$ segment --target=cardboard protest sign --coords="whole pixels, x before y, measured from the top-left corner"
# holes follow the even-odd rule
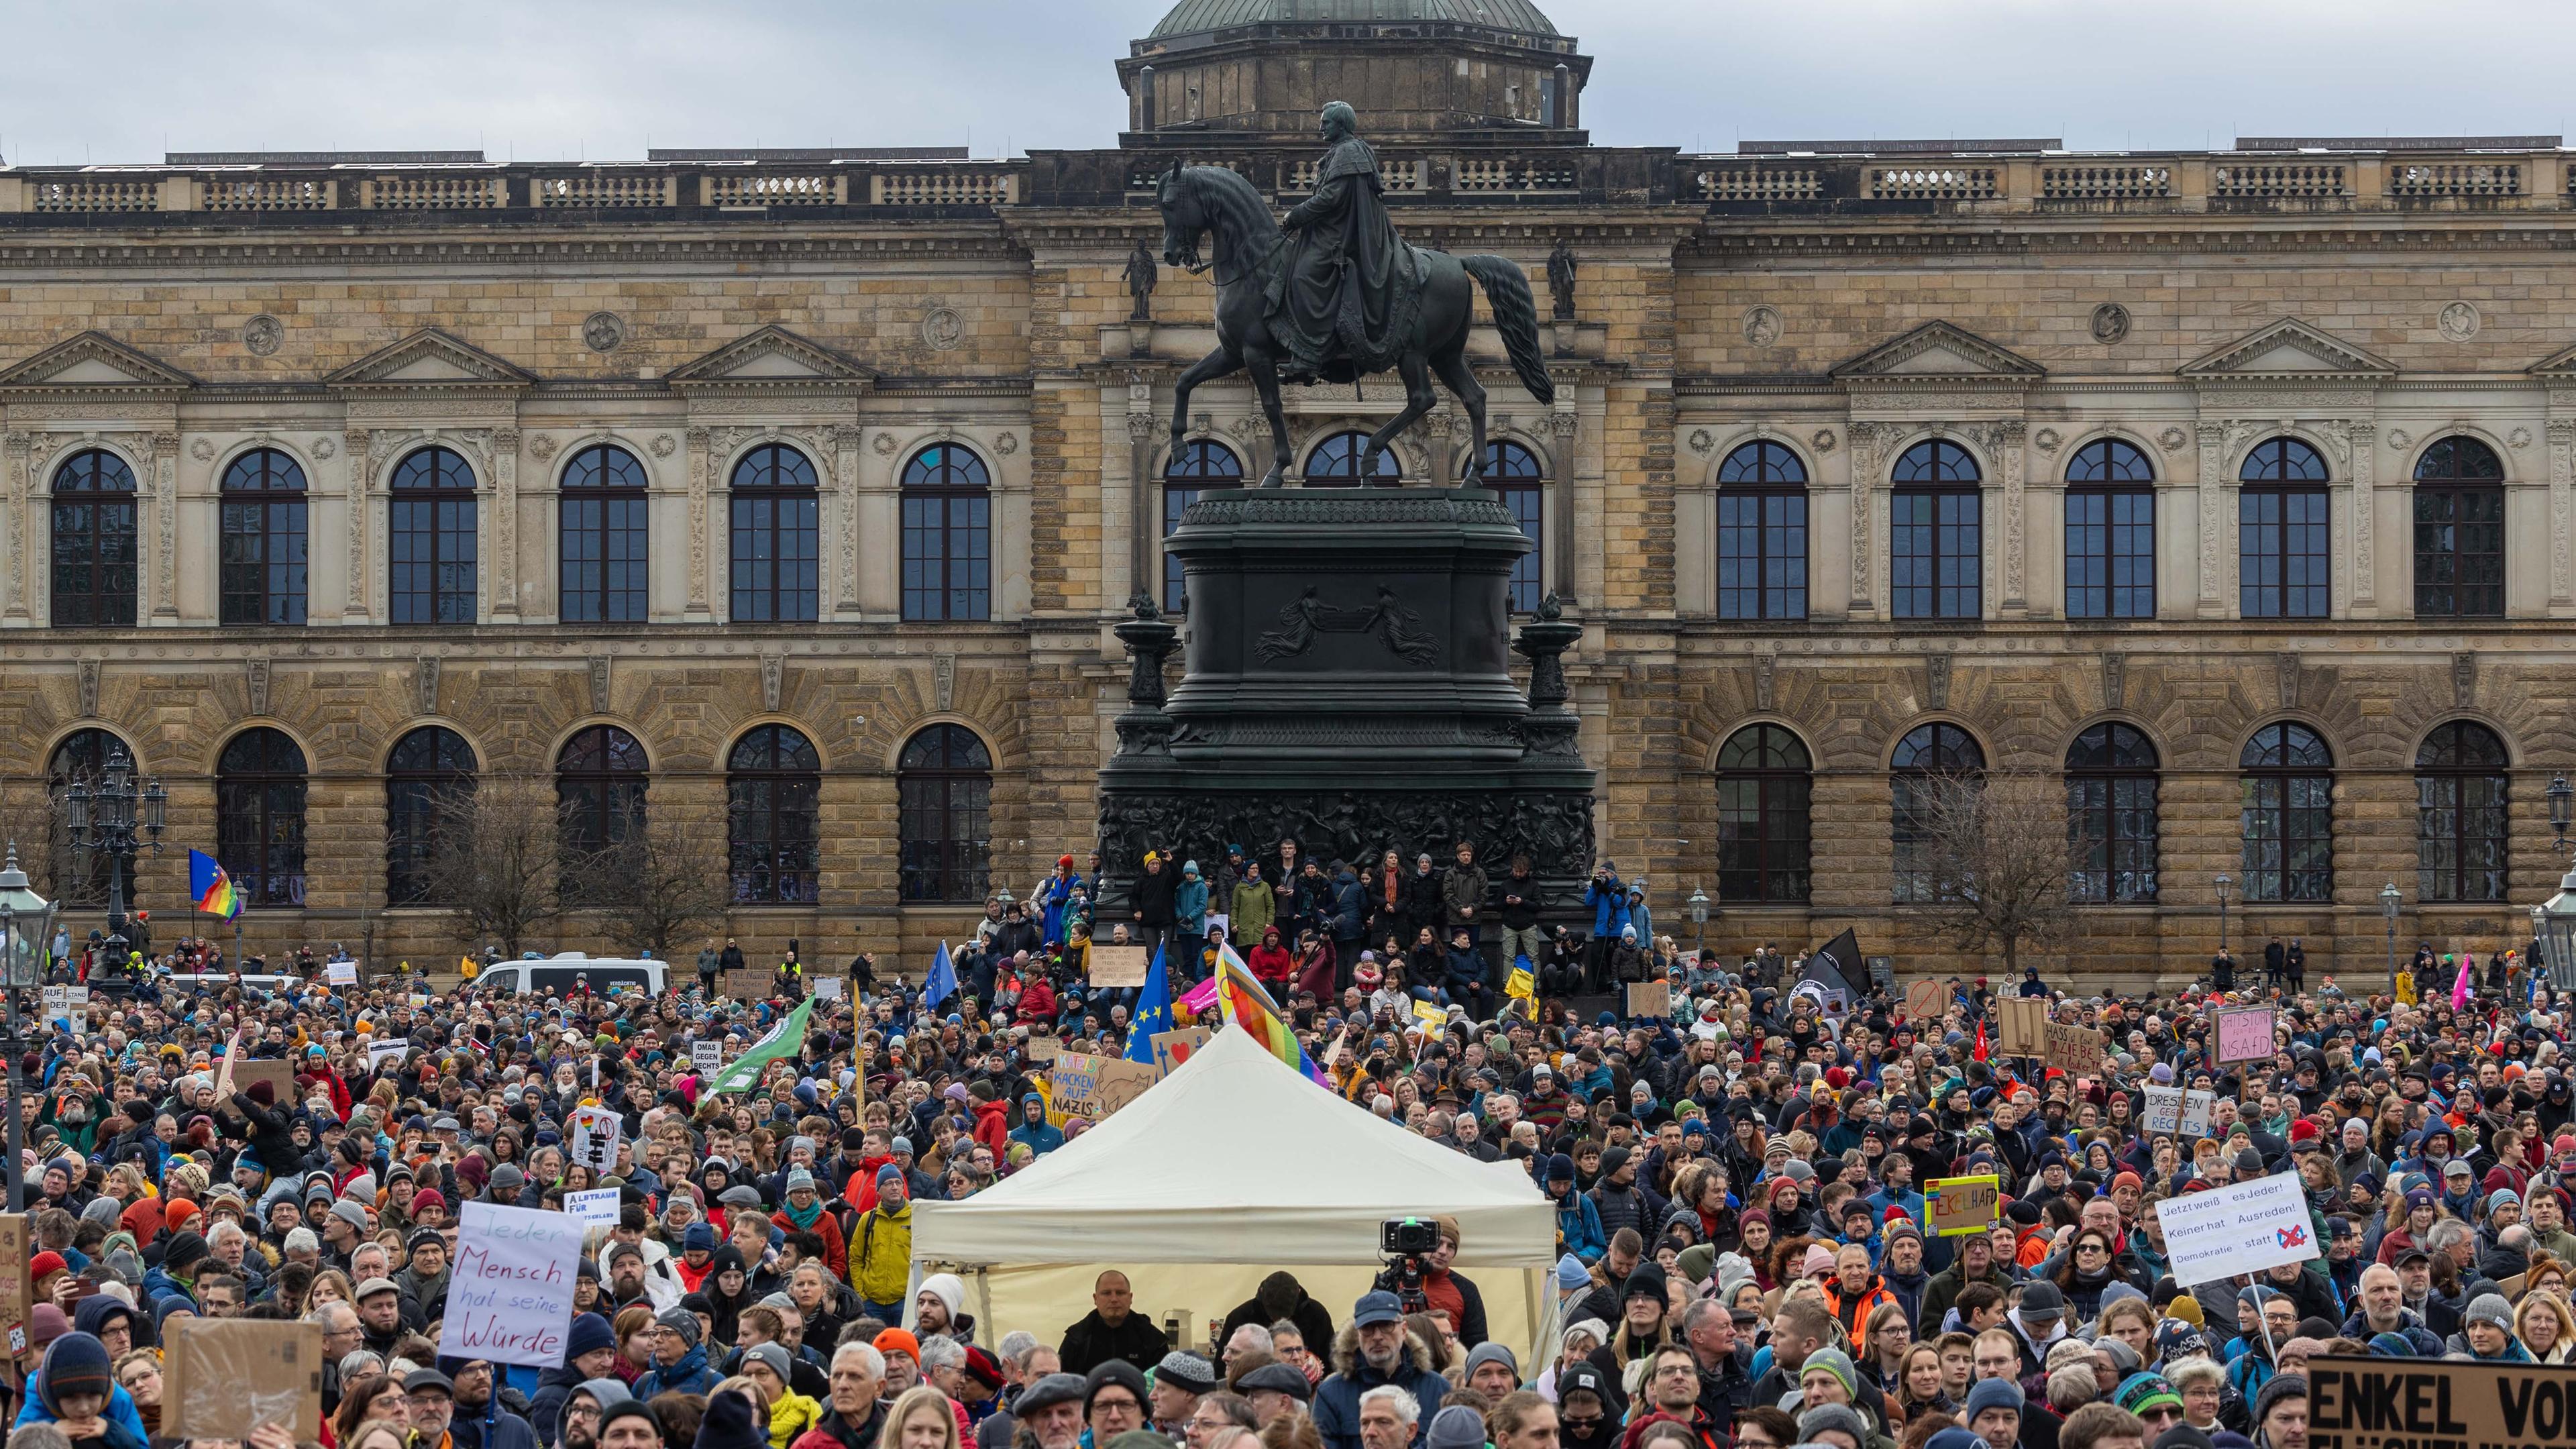
[[[1213,1036],[1211,1029],[1204,1027],[1191,1027],[1156,1033],[1151,1038],[1158,1069],[1166,1074],[1183,1063]]]
[[[2045,1055],[2048,1011],[2044,998],[2006,996],[1997,1001],[1999,1025],[1995,1051],[2004,1056],[2032,1057]]]
[[[0,1213],[0,1343],[10,1358],[22,1358],[30,1352],[28,1325],[31,1310],[32,1280],[27,1265],[34,1252],[28,1215]]]
[[[2174,1280],[2183,1287],[2321,1256],[2301,1181],[2295,1174],[2263,1177],[2166,1200],[2157,1205]]]
[[[398,1068],[408,1055],[411,1046],[407,1040],[397,1039],[389,1041],[374,1041],[369,1044],[369,1067],[372,1072],[389,1064]]]
[[[178,1317],[167,1324],[161,1431],[177,1439],[243,1440],[263,1426],[291,1427],[299,1441],[319,1437],[324,1339],[318,1322]]]
[[[1632,1018],[1668,1018],[1672,1011],[1669,983],[1661,980],[1629,983],[1626,989],[1628,1015]]]
[[[622,1116],[605,1108],[583,1107],[572,1112],[571,1157],[574,1162],[591,1167],[595,1175],[606,1175],[614,1170],[619,1146],[622,1138]]]
[[[1060,1052],[1050,1071],[1049,1117],[1057,1126],[1074,1117],[1099,1122],[1134,1100],[1159,1079],[1160,1073],[1156,1066],[1086,1053]]]
[[[719,978],[719,993],[729,999],[748,1002],[767,999],[774,980],[773,974],[765,968],[753,967],[742,967],[721,972]]]
[[[280,1060],[256,1060],[245,1057],[234,1066],[232,1084],[234,1092],[247,1093],[252,1083],[264,1080],[271,1084],[274,1104],[292,1111],[295,1098],[294,1074],[290,1064]]]
[[[2190,1090],[2185,1093],[2183,1109],[2180,1120],[2179,1133],[2187,1138],[2207,1135],[2216,1099],[2214,1091],[2206,1090]]]
[[[333,985],[355,985],[359,983],[358,964],[353,960],[334,960],[326,963],[326,981]]]
[[[1089,984],[1094,988],[1140,988],[1144,985],[1151,954],[1142,946],[1106,946],[1094,944],[1089,951]]]
[[[1927,1184],[1924,1197],[1928,1227],[1935,1237],[1963,1236],[1987,1231],[1996,1222],[1999,1202],[1999,1178],[1993,1174],[1971,1177],[1936,1179]]]
[[[1905,1012],[1907,1020],[1918,1024],[1938,1022],[1947,1008],[1948,994],[1940,981],[1927,979],[1909,983],[1905,989]]]
[[[2221,1065],[2269,1059],[2275,1052],[2275,1009],[2267,1006],[2221,1009],[2214,1014],[2212,1033],[2215,1062]]]
[[[441,1357],[478,1358],[500,1363],[555,1367],[563,1364],[585,1224],[569,1215],[469,1201],[460,1207],[458,1250],[438,1349]]]
[[[844,998],[847,982],[844,978],[827,976],[814,977],[815,994],[818,1000],[840,1000]]]
[[[566,1213],[587,1226],[614,1227],[621,1218],[620,1188],[609,1187],[569,1193],[564,1198]]]
[[[2104,1069],[2105,1057],[2103,1035],[2097,1028],[2074,1026],[2052,1021],[2046,1024],[2044,1057],[2048,1066],[2072,1073],[2096,1073]]]
[[[1027,1043],[1026,1056],[1031,1063],[1048,1063],[1057,1060],[1061,1052],[1062,1044],[1061,1040],[1052,1036],[1031,1036]]]
[[[721,1069],[723,1048],[720,1041],[702,1039],[693,1043],[691,1049],[691,1062],[693,1071],[699,1075],[710,1075]]]
[[[2495,1449],[2565,1441],[2576,1432],[2576,1366],[2448,1359],[2318,1356],[2309,1359],[2309,1449],[2386,1449],[2400,1445],[2442,1445],[2457,1449]]]
[[[2183,1088],[2150,1085],[2144,1089],[2145,1105],[2143,1120],[2144,1131],[2151,1134],[2179,1135],[2185,1095]]]

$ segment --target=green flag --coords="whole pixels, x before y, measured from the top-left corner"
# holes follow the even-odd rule
[[[809,999],[767,1032],[740,1057],[716,1073],[708,1090],[717,1094],[749,1090],[758,1085],[769,1063],[799,1052],[805,1039],[813,1003]]]

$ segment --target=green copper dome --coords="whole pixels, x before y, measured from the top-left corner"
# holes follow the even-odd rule
[[[1559,32],[1531,0],[1180,0],[1155,27],[1148,39],[1159,39],[1267,24],[1388,24],[1431,23],[1467,25],[1553,37]]]

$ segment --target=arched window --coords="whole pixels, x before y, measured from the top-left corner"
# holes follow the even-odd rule
[[[47,891],[66,906],[103,906],[109,895],[111,860],[105,852],[79,853],[71,846],[67,818],[61,804],[64,794],[76,784],[95,790],[101,782],[111,756],[122,756],[131,772],[140,775],[136,754],[120,737],[102,728],[85,728],[72,732],[57,745],[47,762],[48,822],[50,829]]]
[[[2122,723],[2102,723],[2080,732],[2066,757],[2068,832],[2072,856],[2070,899],[2079,904],[2147,904],[2157,900],[2158,834],[2158,756],[2151,742],[2139,730]]]
[[[2498,902],[2507,899],[2508,761],[2504,745],[2492,731],[2473,721],[2450,721],[2434,728],[2417,753],[2419,899],[2428,902]]]
[[[390,753],[387,764],[387,903],[393,906],[439,903],[432,864],[442,814],[476,789],[477,760],[471,745],[454,731],[438,726],[424,726],[405,733]]]
[[[952,443],[925,447],[908,462],[902,476],[902,607],[905,620],[930,621],[986,620],[991,617],[990,479],[984,462],[972,451]]]
[[[819,499],[816,470],[803,453],[785,444],[763,444],[752,449],[736,463],[730,479],[731,617],[734,622],[808,622],[818,618],[819,568]]]
[[[301,907],[305,897],[305,837],[306,761],[298,745],[282,731],[255,727],[233,738],[220,753],[217,771],[217,857],[248,907]]]
[[[1224,444],[1202,439],[1187,440],[1168,462],[1163,485],[1163,533],[1167,538],[1179,525],[1188,506],[1212,487],[1242,487],[1243,467],[1239,457]],[[1164,560],[1164,608],[1178,614],[1185,610],[1185,577],[1180,559],[1166,553]]]
[[[2330,614],[2330,568],[2329,471],[2320,453],[2301,440],[2286,437],[2266,440],[2252,448],[2240,470],[2240,614],[2246,618],[2325,618]]]
[[[728,848],[733,902],[744,905],[813,904],[818,898],[820,764],[818,755],[805,736],[786,725],[755,726],[735,745],[728,762]]]
[[[1355,487],[1362,481],[1358,469],[1370,434],[1362,431],[1346,431],[1325,437],[1308,453],[1303,473],[1307,487]],[[1392,448],[1379,453],[1370,481],[1391,484],[1399,480],[1401,468]]]
[[[900,813],[900,897],[907,901],[980,901],[989,889],[991,758],[978,736],[959,725],[939,724],[926,727],[906,742],[898,761]]]
[[[1515,441],[1488,442],[1482,468],[1484,486],[1495,491],[1533,547],[1516,562],[1509,583],[1509,608],[1513,613],[1533,613],[1542,601],[1544,572],[1544,512],[1543,469],[1535,453]]]
[[[1808,529],[1807,471],[1796,452],[1776,442],[1754,441],[1735,448],[1719,467],[1717,507],[1718,566],[1717,608],[1722,619],[1804,619],[1807,613]]]
[[[1717,761],[1720,900],[1728,902],[1802,903],[1809,899],[1812,765],[1808,750],[1792,731],[1774,724],[1755,724],[1736,731],[1721,748]]]
[[[1960,887],[1954,878],[1957,863],[1946,860],[1936,835],[1943,792],[1976,788],[1986,765],[1981,748],[1972,736],[1956,725],[1937,722],[1917,727],[1904,736],[1891,757],[1892,829],[1894,860],[1894,899],[1901,904],[1927,904],[1955,898]]]
[[[2065,525],[2066,608],[2069,619],[2151,619],[2155,611],[2154,470],[2144,453],[2126,441],[2106,437],[2086,444],[2075,452],[2068,465]]]
[[[2504,615],[2504,473],[2498,456],[2483,442],[2467,436],[2449,436],[2434,443],[2421,455],[2414,474],[2414,554],[2415,610],[2418,617],[2495,618]]]
[[[302,625],[307,619],[308,521],[305,474],[288,454],[273,448],[257,448],[232,460],[221,478],[220,619],[223,625]]]
[[[132,627],[137,621],[138,560],[136,486],[130,467],[114,453],[93,448],[72,455],[54,472],[51,510],[52,622],[57,628]]]
[[[2242,751],[2242,886],[2247,902],[2327,902],[2332,895],[2332,756],[2322,738],[2297,723],[2277,723],[2258,730]]]
[[[566,623],[639,622],[648,616],[648,478],[642,463],[626,450],[611,444],[595,444],[575,452],[563,467],[559,500],[559,618]]]
[[[576,732],[560,750],[557,765],[560,851],[567,861],[575,861],[625,840],[644,820],[649,763],[643,747],[629,732],[612,725],[593,725]]]
[[[1893,617],[1903,619],[1978,619],[1982,613],[1981,475],[1973,456],[1947,440],[1928,440],[1906,450],[1892,471],[1890,592]]]
[[[462,455],[443,447],[428,447],[410,454],[396,467],[391,480],[391,611],[394,624],[474,624],[477,617],[477,507],[475,476]]]

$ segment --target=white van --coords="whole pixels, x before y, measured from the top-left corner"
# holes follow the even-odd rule
[[[666,962],[657,959],[596,957],[575,950],[544,958],[500,960],[486,967],[468,985],[477,990],[498,989],[520,994],[536,994],[551,990],[559,997],[572,994],[584,979],[592,992],[606,996],[612,987],[658,996],[666,989]]]

